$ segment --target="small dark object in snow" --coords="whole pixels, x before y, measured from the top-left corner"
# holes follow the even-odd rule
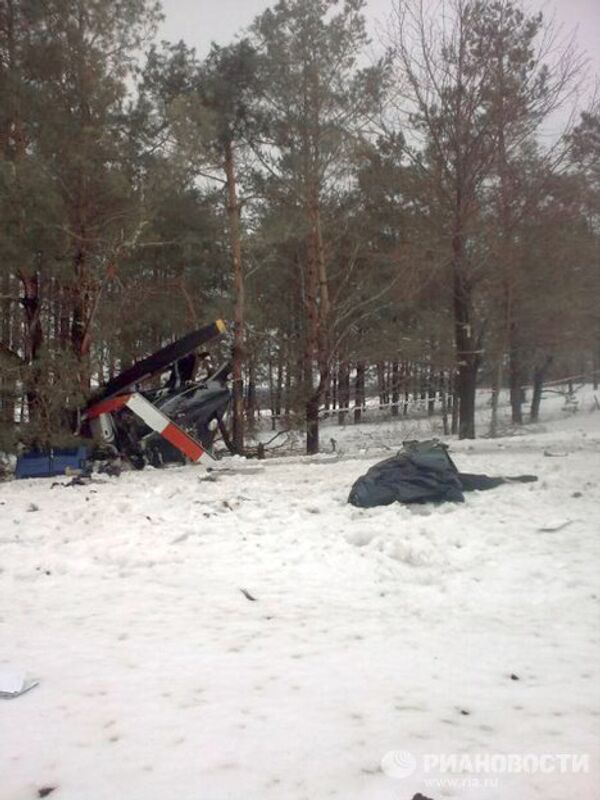
[[[538,532],[556,532],[563,529],[569,525],[572,524],[573,520],[568,520],[556,525],[552,526],[552,525],[544,527],[538,529]]]
[[[448,454],[446,445],[435,439],[421,442],[407,440],[397,455],[379,462],[369,469],[367,473],[356,480],[351,489],[348,502],[356,506],[366,508],[400,502],[405,504],[435,502],[464,502],[464,492],[489,490],[506,483],[523,483],[537,481],[537,476],[527,475],[511,477],[494,477],[478,474],[460,473]]]
[[[58,482],[56,481],[51,484],[51,489],[57,486],[62,487],[87,486],[91,483],[92,480],[90,476],[76,475],[69,482],[65,483]]]
[[[42,798],[46,797],[56,790],[57,787],[43,787],[38,790],[38,798]]]
[[[574,498],[579,498],[583,496],[582,492],[577,491],[572,494],[573,499]]]
[[[466,716],[470,715],[470,713],[468,710],[462,709],[460,710],[460,714]]]
[[[91,477],[86,475],[76,475],[64,486],[87,486],[91,481]]]
[[[511,672],[510,678],[511,680],[516,681],[520,680],[520,679],[516,674],[512,673]]]
[[[413,796],[412,800],[432,800],[432,798],[426,797],[420,793],[418,793]]]
[[[120,477],[122,471],[122,467],[120,463],[108,462],[100,465],[98,469],[98,473],[105,474],[111,477]]]
[[[39,508],[36,504],[32,503],[30,503],[30,504],[26,510],[28,512],[34,512],[39,510]]]
[[[365,767],[361,768],[361,772],[364,774],[369,775],[376,775],[380,773],[382,771],[380,766],[377,766],[373,767]]]
[[[246,589],[242,588],[240,590],[245,597],[250,601],[254,601],[253,602],[257,601],[257,598],[251,595]]]

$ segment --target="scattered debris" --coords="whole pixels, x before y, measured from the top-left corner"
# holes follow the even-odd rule
[[[42,798],[46,797],[55,791],[57,787],[51,786],[47,786],[40,788],[38,791],[38,798]]]
[[[65,483],[65,482],[54,481],[51,485],[50,489],[57,487],[64,487],[87,486],[91,484],[107,483],[107,480],[96,479],[87,474],[73,476],[71,480]]]
[[[210,473],[205,476],[199,477],[199,482],[217,482],[218,478],[218,474]]]
[[[122,470],[122,464],[116,461],[114,462],[109,462],[101,463],[96,471],[100,474],[105,474],[111,477],[120,477]]]
[[[567,457],[568,453],[565,452],[561,453],[554,453],[550,451],[544,449],[543,454],[546,457]]]
[[[239,589],[245,597],[250,601],[254,601],[253,602],[257,601],[257,598],[253,596],[250,592],[243,588]]]
[[[26,678],[18,674],[4,673],[0,675],[0,698],[9,699],[19,697],[38,685],[39,681]]]
[[[39,510],[39,506],[38,506],[34,503],[30,503],[26,510],[28,512],[35,512]]]
[[[511,673],[510,678],[511,680],[516,681],[520,680],[520,679],[515,673]]]
[[[369,767],[365,767],[361,768],[361,772],[364,774],[369,775],[376,775],[382,772],[381,768],[378,764],[377,766]]]

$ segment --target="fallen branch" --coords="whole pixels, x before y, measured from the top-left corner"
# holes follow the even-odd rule
[[[538,529],[538,532],[556,532],[563,529],[571,524],[572,524],[573,520],[568,520],[566,521],[554,526],[549,526],[543,527]]]

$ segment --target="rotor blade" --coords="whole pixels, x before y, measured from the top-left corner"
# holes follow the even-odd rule
[[[165,370],[172,364],[207,342],[222,335],[226,330],[226,326],[222,319],[218,320],[179,339],[151,355],[137,362],[114,378],[95,393],[88,403],[88,407],[125,391],[135,384]]]

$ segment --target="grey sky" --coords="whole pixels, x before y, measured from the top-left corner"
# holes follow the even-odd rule
[[[255,16],[270,6],[275,5],[275,0],[161,0],[166,18],[159,35],[171,41],[182,39],[188,44],[195,47],[200,55],[204,55],[212,39],[220,44],[227,44],[240,30],[249,25]],[[591,60],[595,73],[600,75],[600,0],[547,0],[540,2],[533,0],[524,0],[526,6],[533,11],[542,10],[546,16],[555,16],[567,32],[577,28],[577,39],[580,47],[586,51]],[[384,20],[390,10],[391,0],[367,0],[367,15],[372,33],[374,33],[377,20]]]

